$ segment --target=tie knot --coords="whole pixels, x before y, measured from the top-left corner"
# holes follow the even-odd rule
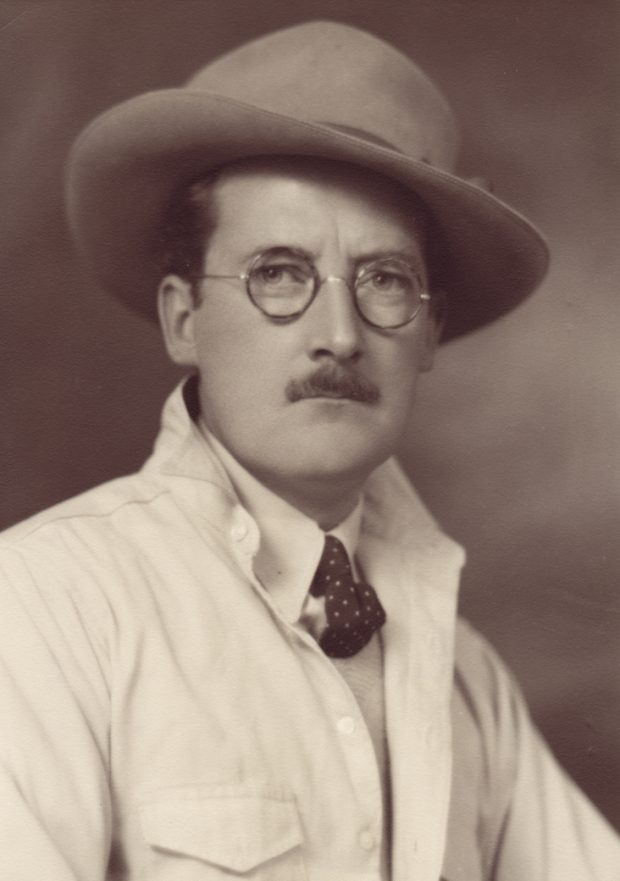
[[[369,585],[354,580],[350,561],[344,545],[334,536],[327,534],[323,552],[309,592],[316,597],[325,597],[325,608],[327,625],[318,642],[328,656],[335,657],[349,657],[355,654],[368,643],[375,631],[385,623],[385,613],[373,588]]]

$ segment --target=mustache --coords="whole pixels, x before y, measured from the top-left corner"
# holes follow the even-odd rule
[[[346,398],[355,401],[368,404],[376,403],[380,397],[380,392],[376,385],[364,377],[340,366],[331,364],[322,366],[307,377],[301,380],[293,379],[288,382],[286,389],[286,395],[288,400],[293,403],[302,399],[318,397]]]

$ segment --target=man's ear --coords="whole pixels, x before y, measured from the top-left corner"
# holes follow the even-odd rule
[[[157,297],[159,319],[166,348],[169,356],[174,363],[186,367],[196,367],[195,313],[196,309],[191,284],[174,274],[169,274],[163,278],[159,286]]]
[[[445,323],[447,306],[447,298],[444,291],[433,291],[429,302],[427,322],[426,323],[426,334],[424,355],[420,364],[420,371],[425,372],[431,370],[434,362],[434,356],[442,334]]]

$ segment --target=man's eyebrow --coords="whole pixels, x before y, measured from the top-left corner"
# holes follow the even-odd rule
[[[382,249],[369,252],[357,257],[355,261],[356,268],[364,265],[368,263],[389,258],[395,258],[413,266],[415,268],[419,265],[424,266],[424,259],[419,250],[413,249]]]
[[[385,248],[359,254],[351,261],[355,269],[374,261],[389,258],[395,258],[411,265],[415,268],[420,265],[424,268],[424,258],[418,249]],[[292,253],[299,254],[314,262],[318,259],[318,255],[314,252],[294,243],[280,241],[264,244],[243,255],[240,259],[243,262],[250,262],[262,254],[272,251],[288,251]]]
[[[295,254],[299,254],[314,262],[317,256],[314,252],[308,250],[302,246],[291,243],[280,242],[265,243],[240,257],[240,262],[251,262],[262,254],[268,253],[274,251],[290,252]]]

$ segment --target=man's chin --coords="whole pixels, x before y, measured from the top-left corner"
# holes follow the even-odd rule
[[[350,478],[355,477],[362,481],[377,467],[392,454],[391,450],[375,443],[365,442],[363,437],[350,431],[340,431],[338,423],[325,425],[315,424],[304,436],[299,438],[295,446],[295,457],[291,467],[301,476],[311,477],[317,480],[326,479]]]

